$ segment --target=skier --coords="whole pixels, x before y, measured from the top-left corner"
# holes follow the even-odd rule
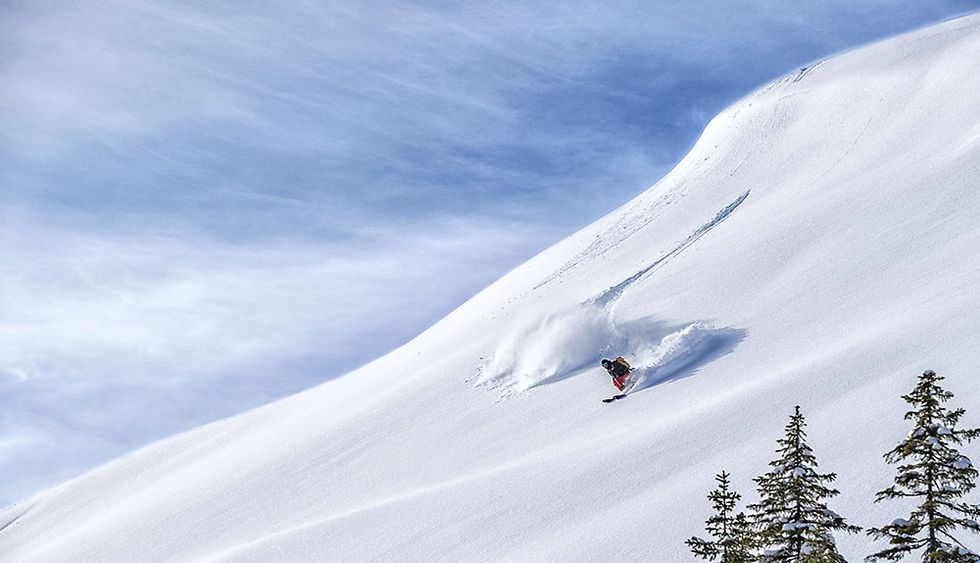
[[[617,390],[622,391],[625,389],[628,383],[630,373],[632,369],[629,363],[621,356],[614,360],[602,359],[601,362],[602,367],[606,369],[607,373],[612,377],[612,381]]]

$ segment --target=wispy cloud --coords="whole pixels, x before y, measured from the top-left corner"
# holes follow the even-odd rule
[[[345,371],[411,337],[478,289],[542,247],[619,204],[665,172],[693,141],[708,118],[753,86],[816,57],[976,7],[970,2],[944,0],[921,5],[895,1],[849,2],[604,2],[577,0],[560,4],[412,2],[343,3],[111,0],[99,3],[11,2],[0,10],[0,303],[0,468],[7,476],[0,498],[7,501],[154,438],[291,392]]]
[[[83,237],[75,233],[33,232],[25,225],[2,253],[3,263],[19,265],[0,273],[0,386],[3,390],[0,413],[0,470],[7,472],[12,489],[35,486],[93,462],[88,446],[105,455],[248,407],[319,382],[363,364],[407,338],[406,328],[427,326],[499,272],[500,263],[513,263],[523,252],[521,232],[501,223],[433,225],[417,232],[383,233],[359,240],[241,245],[195,239]],[[431,282],[452,271],[455,282],[445,287]],[[75,452],[66,456],[61,449],[69,439]]]

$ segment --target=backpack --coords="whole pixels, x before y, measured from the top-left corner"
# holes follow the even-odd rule
[[[622,356],[615,358],[614,362],[618,363],[622,365],[628,369],[632,369],[629,363]]]

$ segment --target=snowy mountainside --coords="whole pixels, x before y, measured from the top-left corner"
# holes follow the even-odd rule
[[[841,494],[830,506],[857,525],[878,525],[894,517],[894,507],[870,504],[891,473],[879,458],[905,431],[899,397],[925,367],[937,370],[968,409],[980,398],[980,351],[973,336],[980,311],[980,15],[971,15],[852,51],[776,80],[716,116],[691,152],[661,181],[626,205],[517,268],[408,344],[354,372],[297,395],[149,446],[0,513],[0,561],[462,561],[599,560],[688,561],[683,539],[700,532],[714,473],[726,468],[744,497],[753,500],[751,478],[763,472],[792,405],[801,404],[821,467],[838,473]],[[623,354],[637,365],[645,381],[628,399],[607,405],[598,401],[613,390],[597,359]],[[850,561],[871,551],[867,536],[844,536],[837,541]],[[972,408],[963,422],[980,425],[980,409]]]

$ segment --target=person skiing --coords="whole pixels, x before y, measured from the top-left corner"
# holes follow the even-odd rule
[[[613,385],[620,391],[624,390],[628,383],[630,373],[632,369],[629,363],[621,356],[614,360],[602,359],[601,364],[602,366],[612,378]]]

